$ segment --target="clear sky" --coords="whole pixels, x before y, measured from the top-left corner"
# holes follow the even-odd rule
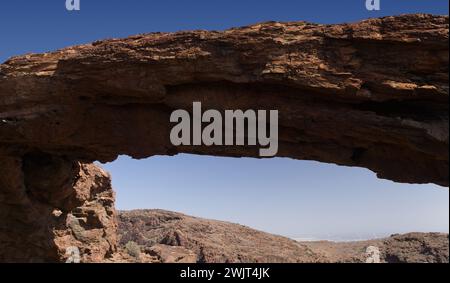
[[[147,208],[160,208],[178,211],[197,216],[238,222],[261,230],[293,237],[338,238],[364,238],[393,233],[413,231],[449,231],[449,190],[433,185],[405,185],[377,179],[373,173],[365,169],[341,167],[314,162],[275,158],[267,160],[222,158],[186,155],[180,155],[175,157],[155,157],[139,161],[124,157],[104,166],[113,174],[113,184],[117,194],[117,208],[122,209]],[[105,38],[129,36],[133,34],[157,31],[174,31],[190,29],[200,29],[217,30],[269,20],[286,21],[304,20],[321,23],[351,22],[365,18],[416,12],[448,15],[448,0],[381,0],[381,12],[370,12],[365,9],[364,0],[317,0],[313,1],[287,0],[233,0],[221,1],[191,0],[140,1],[136,0],[81,0],[81,11],[69,12],[65,10],[65,0],[34,1],[30,0],[0,1],[0,63],[11,56],[32,52],[43,52]]]

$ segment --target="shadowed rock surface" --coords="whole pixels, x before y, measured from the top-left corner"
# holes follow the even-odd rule
[[[196,254],[196,262],[335,262],[364,263],[367,259],[366,251],[369,246],[376,247],[380,252],[380,262],[397,263],[434,263],[449,262],[449,241],[448,234],[432,233],[411,233],[403,235],[394,235],[389,238],[356,242],[346,242],[338,243],[325,241],[309,242],[299,242],[283,237],[262,232],[237,224],[193,217],[178,213],[161,210],[136,210],[119,212],[119,221],[120,247],[131,241],[140,245],[143,253],[148,253],[158,257],[161,262],[179,262],[180,258],[188,262],[195,262],[191,254]],[[191,256],[191,261],[187,260]]]
[[[114,194],[112,190],[109,175],[100,168],[92,164],[86,164],[46,155],[28,155],[23,159],[15,158],[3,159],[0,168],[0,198],[1,202],[0,209],[1,224],[0,229],[0,262],[64,262],[69,258],[68,250],[74,248],[79,254],[81,262],[99,262],[116,251],[117,237],[117,225],[114,204]]]
[[[172,146],[168,134],[174,124],[169,122],[170,113],[177,108],[192,111],[192,101],[200,101],[204,109],[226,110],[275,109],[279,111],[279,156],[370,168],[382,178],[411,183],[433,183],[448,186],[449,137],[448,108],[448,16],[407,15],[367,20],[352,24],[324,25],[301,22],[280,23],[270,22],[218,32],[212,31],[143,34],[123,39],[104,40],[43,54],[31,54],[12,58],[0,66],[0,152],[21,156],[34,150],[86,161],[112,161],[121,153],[135,158],[182,153],[259,157],[258,146]]]
[[[198,31],[144,34],[122,39],[104,40],[43,54],[31,54],[14,57],[0,65],[0,224],[0,261],[66,261],[65,251],[79,249],[83,262],[112,258],[116,248],[113,200],[109,177],[91,162],[112,160],[122,153],[136,158],[187,153],[242,157],[258,157],[259,146],[173,146],[169,139],[171,112],[176,109],[191,109],[193,101],[201,101],[204,108],[224,109],[279,109],[279,156],[370,168],[381,178],[410,183],[434,183],[448,187],[448,16],[405,15],[368,20],[353,24],[323,25],[301,22],[281,23],[271,22],[223,31]],[[205,258],[217,256],[204,253]]]

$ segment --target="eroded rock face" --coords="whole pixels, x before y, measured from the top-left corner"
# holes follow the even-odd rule
[[[449,235],[440,233],[408,233],[410,234],[398,235],[394,235],[384,241],[383,242],[384,251],[383,256],[386,262],[395,263],[449,263]]]
[[[379,262],[384,263],[449,263],[449,235],[444,233],[416,233],[399,234],[383,239],[376,239],[364,241],[348,242],[331,242],[327,241],[307,242],[301,242],[315,253],[319,254],[326,258],[329,262],[362,263],[375,263]]]
[[[119,246],[124,246],[131,241],[140,245],[143,251],[151,255],[155,255],[163,262],[175,262],[178,257],[180,261],[191,261],[203,263],[235,263],[292,262],[322,262],[327,260],[314,252],[306,246],[288,238],[274,235],[255,230],[245,226],[222,221],[212,220],[193,217],[179,213],[161,210],[136,210],[132,211],[123,211],[119,213],[119,227],[118,231],[120,235]]]
[[[318,262],[373,263],[449,263],[449,234],[437,233],[411,233],[400,235],[396,235],[383,239],[376,239],[364,241],[346,242],[315,241],[311,242],[299,242],[283,237],[259,231],[237,224],[188,216],[180,213],[161,210],[119,211],[119,246],[123,247],[130,242],[139,244],[143,253],[155,256],[162,262],[205,262],[209,263],[240,262]]]
[[[191,110],[193,101],[200,101],[205,109],[278,109],[280,114],[279,147],[278,156],[314,160],[344,165],[366,167],[376,172],[379,177],[409,183],[433,183],[448,186],[448,16],[407,15],[368,20],[355,24],[321,25],[302,22],[282,23],[271,22],[219,32],[198,31],[139,35],[124,39],[105,40],[44,54],[33,54],[12,58],[0,66],[0,147],[12,154],[22,156],[33,149],[86,161],[112,161],[121,153],[140,158],[156,155],[173,155],[181,152],[227,156],[258,156],[258,147],[228,146],[173,146],[169,139],[170,128],[169,115],[175,109]]]
[[[192,251],[185,248],[181,246],[173,246],[161,244],[156,244],[151,247],[146,249],[145,252],[158,258],[160,262],[165,263],[197,263],[197,255]]]
[[[113,253],[116,249],[116,217],[114,207],[114,194],[112,190],[109,175],[97,166],[73,161],[67,158],[43,154],[29,154],[22,158],[1,156],[0,161],[0,216],[2,224],[0,228],[0,262],[66,262],[70,256],[78,258],[82,262],[99,262]]]
[[[201,101],[203,107],[220,110],[253,109],[279,110],[279,156],[370,168],[382,178],[411,183],[432,183],[448,186],[448,16],[408,15],[369,20],[354,24],[320,25],[302,22],[282,23],[271,22],[219,32],[198,31],[139,35],[124,39],[105,40],[43,54],[31,54],[12,58],[0,66],[0,223],[0,261],[63,261],[78,249],[81,261],[97,261],[109,256],[115,249],[113,194],[108,175],[90,163],[96,160],[112,161],[121,153],[135,158],[182,153],[258,157],[258,146],[173,146],[169,139],[171,112],[176,109],[190,110],[193,101]],[[179,241],[175,234],[166,241]]]

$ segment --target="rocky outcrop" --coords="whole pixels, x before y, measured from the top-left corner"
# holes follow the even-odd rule
[[[304,245],[287,238],[262,232],[240,225],[226,222],[193,217],[178,213],[161,210],[137,210],[133,211],[123,211],[119,213],[119,233],[120,237],[119,246],[123,247],[131,241],[141,246],[142,251],[151,255],[157,255],[162,262],[176,262],[177,257],[184,260],[193,260],[197,262],[216,263],[238,263],[293,262],[323,262],[325,258],[315,253]],[[195,257],[189,257],[193,253]]]
[[[395,263],[449,263],[449,235],[440,233],[408,233],[410,234],[398,235],[394,235],[382,242],[382,247],[384,247],[383,257],[386,262]]]
[[[282,237],[254,230],[241,225],[224,222],[193,217],[178,213],[160,210],[136,210],[119,212],[119,222],[120,246],[124,246],[127,242],[134,241],[140,245],[143,252],[158,257],[161,262],[190,262],[187,258],[194,252],[197,262],[325,262],[376,263],[449,263],[449,239],[448,234],[438,233],[412,233],[401,235],[394,235],[388,238],[354,242],[330,242],[326,241],[308,242],[298,242]]]
[[[40,154],[34,155],[30,154],[22,158],[2,157],[0,169],[0,216],[2,225],[0,227],[0,262],[98,262],[102,261],[116,250],[117,238],[117,225],[114,207],[114,194],[111,188],[109,175],[97,166],[78,162],[74,162],[65,158]]]
[[[160,210],[119,211],[119,246],[123,247],[130,242],[137,243],[141,248],[142,253],[157,257],[162,262],[213,262],[217,263],[230,262],[288,262],[292,263],[305,262],[336,262],[359,263],[442,263],[449,262],[449,239],[448,234],[434,233],[412,233],[401,235],[394,235],[388,238],[354,242],[331,242],[327,241],[305,242],[299,242],[283,237],[262,232],[237,224],[193,217],[178,213]]]
[[[379,262],[384,263],[449,263],[449,235],[442,233],[409,233],[401,235],[397,234],[384,239],[377,239],[365,241],[351,242],[341,242],[339,243],[326,241],[306,242],[302,243],[312,250],[313,252],[323,256],[330,262],[364,263],[363,262],[375,263]]]
[[[175,109],[192,110],[192,101],[200,101],[205,109],[279,109],[279,147],[278,156],[321,161],[343,165],[365,167],[375,171],[379,177],[407,183],[433,183],[448,186],[448,136],[448,16],[407,15],[368,20],[353,24],[323,25],[301,22],[281,23],[271,22],[219,32],[200,31],[144,34],[123,39],[105,40],[43,54],[31,54],[12,58],[0,66],[0,148],[10,154],[21,156],[35,149],[51,154],[70,156],[73,160],[95,161],[112,161],[121,153],[140,158],[156,155],[173,155],[182,152],[226,156],[258,156],[258,146],[173,146],[169,141],[170,113]]]
[[[115,248],[112,194],[108,175],[90,163],[97,161],[111,161],[123,153],[135,158],[182,153],[258,157],[258,146],[174,146],[169,142],[170,114],[174,109],[191,109],[193,101],[200,101],[205,108],[224,109],[279,109],[279,156],[370,168],[382,178],[411,183],[434,183],[448,187],[448,16],[407,15],[368,20],[353,24],[321,25],[302,22],[280,23],[270,22],[219,32],[198,31],[139,35],[123,39],[105,40],[43,54],[31,54],[15,57],[0,65],[0,232],[0,261],[48,261],[77,260],[78,249],[81,261],[96,261],[109,256]],[[175,234],[166,241],[179,241]],[[205,258],[217,256],[204,253]]]
[[[157,244],[145,249],[145,252],[158,258],[160,262],[165,263],[197,263],[198,256],[192,251],[180,246],[172,246],[161,244]]]

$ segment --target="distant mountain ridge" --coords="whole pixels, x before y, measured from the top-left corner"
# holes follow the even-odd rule
[[[412,233],[401,235],[394,235],[388,238],[364,241],[338,243],[327,241],[321,241],[299,242],[288,238],[259,231],[237,224],[221,221],[198,218],[175,212],[153,209],[149,210],[118,211],[119,226],[120,245],[124,250],[132,246],[148,258],[158,262],[292,262],[296,263],[309,262],[366,262],[368,258],[367,247],[374,247],[380,251],[379,262],[449,262],[449,239],[448,234],[440,233]]]

